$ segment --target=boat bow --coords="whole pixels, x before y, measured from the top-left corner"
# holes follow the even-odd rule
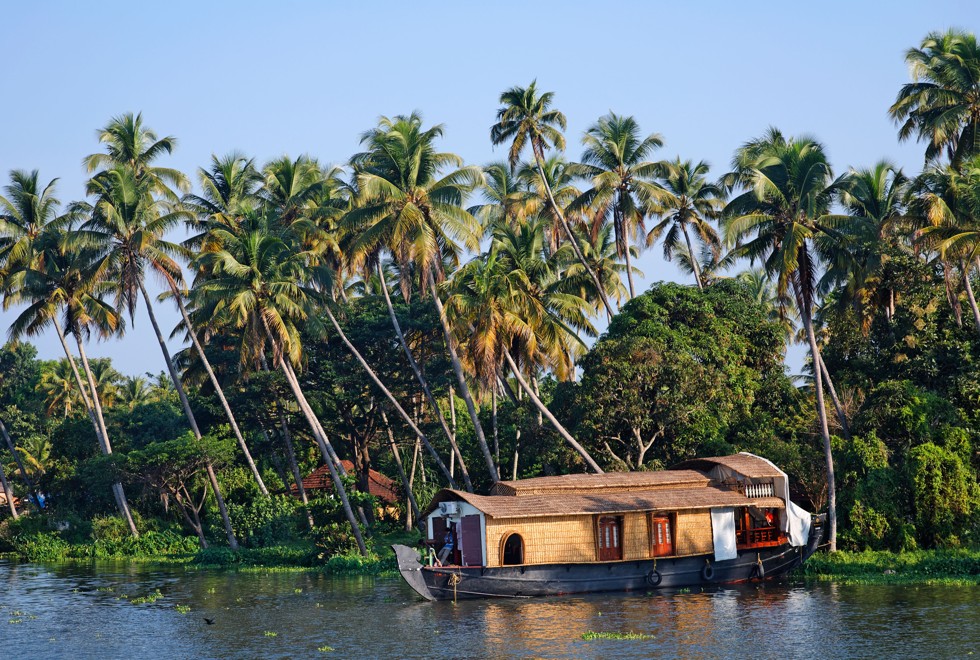
[[[391,546],[396,556],[399,571],[407,583],[420,595],[427,600],[432,601],[437,600],[431,593],[421,573],[423,566],[420,561],[419,555],[414,549],[404,545],[396,544]]]

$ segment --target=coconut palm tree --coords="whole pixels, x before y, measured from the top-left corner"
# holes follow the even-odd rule
[[[582,343],[575,332],[578,328],[596,334],[585,313],[589,303],[576,295],[562,292],[558,264],[569,257],[563,254],[546,256],[543,220],[516,227],[499,226],[494,233],[494,241],[489,252],[465,265],[453,279],[447,304],[458,324],[469,329],[467,355],[479,379],[488,387],[500,379],[502,366],[505,362],[522,389],[564,439],[595,472],[602,473],[601,468],[548,409],[524,376],[525,369],[532,372],[541,367],[553,367],[566,374],[571,371],[569,343]]]
[[[10,172],[10,183],[4,187],[4,195],[0,195],[0,265],[8,275],[26,267],[38,253],[35,243],[45,228],[61,218],[59,214],[60,203],[55,194],[55,185],[58,179],[53,179],[42,188],[38,170],[30,171],[14,170]]]
[[[64,419],[71,415],[76,406],[80,404],[81,399],[80,394],[73,381],[72,371],[66,359],[62,359],[55,362],[51,368],[43,372],[38,386],[44,396],[46,413],[51,417],[60,413]]]
[[[688,255],[696,255],[690,234],[695,234],[701,246],[709,251],[717,261],[720,257],[721,240],[710,222],[719,220],[724,201],[723,187],[707,181],[709,166],[704,160],[694,164],[691,160],[683,161],[679,158],[663,167],[662,191],[654,200],[649,210],[661,219],[647,235],[647,244],[652,245],[659,240],[663,241],[664,256],[669,262],[683,239]],[[690,261],[698,288],[703,290],[705,284],[698,259],[693,257]]]
[[[138,406],[148,403],[152,400],[151,391],[146,380],[141,377],[125,377],[118,391],[118,403],[127,407],[131,412]]]
[[[283,373],[322,453],[361,553],[366,555],[367,549],[334,459],[335,453],[303,391],[292,365],[300,360],[302,349],[296,321],[310,322],[311,289],[301,284],[309,279],[307,255],[296,249],[298,238],[267,224],[265,216],[256,216],[254,224],[245,223],[236,234],[226,229],[214,229],[213,244],[222,246],[220,250],[200,254],[194,262],[208,276],[195,284],[194,293],[210,314],[249,337],[243,344],[243,362],[256,362],[263,358],[266,342],[271,348],[273,361]]]
[[[173,257],[183,252],[180,246],[164,239],[165,234],[189,216],[188,212],[174,205],[175,195],[164,183],[183,180],[174,172],[150,166],[163,141],[147,144],[156,136],[124,117],[110,124],[105,131],[109,154],[94,154],[85,160],[90,168],[100,164],[109,164],[110,168],[97,173],[88,183],[88,192],[97,199],[83,228],[83,237],[98,242],[109,257],[114,278],[117,307],[126,309],[133,319],[138,297],[142,295],[153,329],[191,430],[199,441],[202,435],[156,317],[153,304],[145,287],[144,276],[148,269],[160,277],[174,296],[179,298],[183,279],[181,268]],[[237,550],[238,544],[213,467],[209,463],[206,471],[231,549]],[[126,149],[117,149],[121,143]]]
[[[916,245],[935,249],[944,269],[949,300],[956,313],[959,304],[958,295],[952,272],[959,268],[977,329],[980,333],[980,313],[971,282],[971,272],[980,261],[980,155],[963,162],[960,169],[949,166],[933,165],[928,167],[910,183],[908,191],[908,213],[921,226]]]
[[[836,498],[834,466],[824,398],[819,349],[814,331],[813,315],[817,290],[818,255],[814,243],[815,236],[832,233],[828,226],[830,205],[834,194],[832,172],[822,145],[810,137],[786,138],[776,129],[770,129],[763,137],[746,143],[737,151],[733,161],[734,171],[731,179],[745,190],[732,199],[725,208],[725,229],[730,240],[738,245],[738,255],[761,261],[767,274],[775,280],[777,293],[782,295],[791,289],[806,334],[814,364],[816,404],[827,470],[829,539],[831,550],[836,550]]]
[[[92,370],[84,349],[84,338],[94,330],[104,338],[122,330],[121,318],[98,295],[107,273],[107,260],[98,251],[83,247],[69,240],[69,234],[50,227],[39,238],[39,254],[30,259],[31,266],[22,268],[12,277],[17,287],[7,291],[3,307],[25,300],[29,305],[11,324],[8,333],[12,340],[24,335],[34,336],[53,324],[103,453],[109,455],[112,451]],[[138,533],[121,483],[117,482],[111,487],[121,515],[135,537]],[[65,336],[64,328],[74,337],[86,378],[83,382]]]
[[[843,287],[839,301],[854,305],[862,324],[862,329],[866,334],[870,329],[875,309],[883,309],[889,321],[895,312],[895,293],[893,289],[879,290],[880,279],[888,260],[885,247],[898,244],[902,240],[900,226],[907,223],[904,204],[909,182],[902,172],[890,162],[884,160],[867,169],[852,170],[840,178],[837,184],[840,194],[840,202],[848,214],[835,225],[835,236],[826,238],[833,243],[828,250],[827,270],[822,279],[822,288]]]
[[[0,463],[0,486],[8,507],[14,520],[18,520],[19,516],[14,499],[14,495],[6,476],[2,463]]]
[[[925,160],[931,160],[944,153],[955,168],[969,156],[980,153],[980,47],[974,34],[951,28],[945,32],[930,32],[918,48],[909,49],[905,56],[913,81],[902,87],[888,113],[900,124],[899,139],[903,141],[915,135],[918,141],[927,142]]]
[[[566,126],[566,119],[563,113],[552,108],[554,94],[550,92],[538,93],[535,80],[526,87],[512,87],[501,94],[496,123],[490,128],[491,140],[494,145],[510,142],[508,161],[513,169],[516,165],[525,146],[530,145],[535,163],[541,178],[545,183],[545,191],[552,211],[559,221],[572,248],[583,267],[593,281],[602,302],[611,317],[614,313],[598,275],[591,268],[585,259],[562,209],[555,199],[544,171],[545,151],[552,147],[560,151],[564,150],[565,140],[562,132]]]
[[[455,262],[461,249],[457,241],[472,251],[477,251],[481,228],[478,221],[462,207],[465,197],[485,181],[480,168],[464,165],[456,154],[436,152],[434,141],[443,135],[441,124],[423,130],[421,117],[414,113],[408,116],[383,117],[376,128],[365,133],[361,140],[369,150],[356,155],[351,160],[357,179],[358,197],[355,207],[346,215],[345,228],[353,234],[351,249],[354,260],[376,263],[391,320],[410,365],[459,460],[465,481],[469,481],[462,455],[429,386],[408,345],[392,306],[378,255],[381,250],[388,249],[399,268],[401,293],[409,301],[412,286],[411,273],[418,272],[421,287],[428,288],[439,316],[456,380],[473,424],[477,440],[493,482],[499,479],[491,452],[457,353],[456,340],[446,318],[437,283],[444,277],[443,258]]]
[[[606,223],[611,218],[616,240],[617,256],[625,261],[630,299],[636,295],[632,272],[630,247],[638,232],[642,231],[647,207],[660,196],[661,186],[654,180],[662,168],[659,162],[648,160],[653,151],[664,145],[662,135],[654,133],[641,138],[640,128],[634,117],[617,115],[611,112],[601,118],[587,130],[583,138],[584,150],[580,163],[574,166],[574,173],[590,180],[593,187],[574,202],[570,210],[590,209],[594,223]]]

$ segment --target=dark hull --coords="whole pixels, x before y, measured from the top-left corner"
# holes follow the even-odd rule
[[[626,591],[652,591],[658,589],[727,584],[772,578],[786,573],[799,565],[814,552],[821,538],[818,531],[805,547],[782,546],[741,551],[736,559],[715,562],[712,555],[627,561],[578,564],[553,564],[495,567],[491,568],[450,566],[434,567],[420,565],[415,550],[404,546],[394,546],[402,576],[426,600],[451,600],[496,597],[533,597],[595,592]]]

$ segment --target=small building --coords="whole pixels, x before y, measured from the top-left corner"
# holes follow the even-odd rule
[[[369,494],[377,498],[382,507],[397,505],[399,500],[398,493],[398,486],[395,481],[371,468],[368,480]],[[303,479],[303,487],[308,494],[326,491],[333,492],[334,487],[328,466],[324,464]],[[347,460],[341,460],[342,465],[348,473],[353,473],[355,469],[353,463]],[[289,491],[293,496],[298,496],[298,489],[296,485],[292,484]]]

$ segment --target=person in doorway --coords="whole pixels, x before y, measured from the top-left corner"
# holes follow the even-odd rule
[[[440,566],[446,564],[446,559],[451,555],[454,548],[454,537],[451,526],[448,526],[445,534],[443,547],[439,552],[437,558]]]

